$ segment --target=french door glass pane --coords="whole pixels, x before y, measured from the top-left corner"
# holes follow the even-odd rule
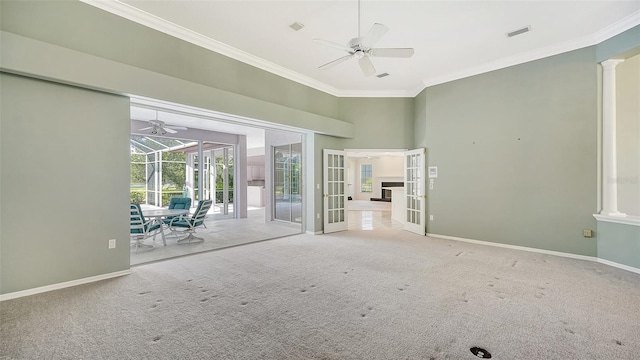
[[[302,151],[302,143],[296,143],[274,147],[274,218],[280,220],[298,223],[302,223],[302,204],[301,183],[302,171],[301,167]]]

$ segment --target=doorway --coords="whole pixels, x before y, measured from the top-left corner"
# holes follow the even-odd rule
[[[199,178],[198,153],[189,154],[189,160],[188,164],[192,164],[193,191],[190,187],[189,195],[193,198],[199,200],[213,200],[213,205],[210,211],[216,219],[225,218],[233,218],[235,214],[233,206],[235,202],[234,182],[235,176],[234,161],[235,147],[231,145],[216,144],[205,142],[203,148],[208,149],[202,152],[203,166],[202,192],[199,191],[198,187],[200,183]]]
[[[301,224],[302,222],[302,195],[301,191],[302,175],[302,143],[294,143],[273,147],[273,172],[274,185],[273,190],[274,203],[273,213],[274,220],[284,221]]]
[[[149,100],[132,99],[131,116],[131,139],[138,145],[132,148],[132,169],[131,202],[140,204],[142,214],[168,208],[171,198],[190,198],[191,206],[188,216],[193,216],[198,205],[204,200],[214,201],[202,225],[193,231],[204,241],[180,242],[186,235],[174,231],[170,223],[155,221],[161,231],[141,240],[148,247],[131,249],[131,265],[245,244],[298,234],[302,231],[303,219],[302,173],[303,137],[300,133],[267,127],[250,123],[223,121],[224,115],[174,104],[160,103]],[[276,153],[278,157],[278,207],[274,206],[270,195],[274,193],[273,174]],[[154,124],[160,124],[171,131],[152,133]]]

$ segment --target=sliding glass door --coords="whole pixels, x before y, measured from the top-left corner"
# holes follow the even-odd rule
[[[275,220],[279,220],[296,223],[302,223],[302,196],[301,192],[302,174],[301,168],[302,164],[302,143],[289,144],[273,147],[274,154],[274,203],[273,216]]]
[[[200,181],[199,166],[199,160],[197,152],[190,154],[190,160],[192,177],[193,191],[194,205],[200,200],[213,200],[214,205],[211,212],[215,215],[228,215],[233,217],[234,213],[233,205],[234,201],[234,146],[204,142],[202,154],[203,163],[202,170],[202,192],[199,188]]]

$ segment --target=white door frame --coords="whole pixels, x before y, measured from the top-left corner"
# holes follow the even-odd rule
[[[340,150],[323,149],[323,199],[324,221],[324,233],[328,233],[347,230],[348,226],[347,221],[348,215],[347,210],[346,167],[346,151]]]
[[[426,235],[426,228],[425,224],[426,216],[426,197],[425,154],[426,152],[424,148],[406,151],[404,155],[404,161],[405,219],[404,229],[422,235]]]

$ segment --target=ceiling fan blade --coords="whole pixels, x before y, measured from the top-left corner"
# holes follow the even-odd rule
[[[165,127],[161,129],[163,130],[163,131],[168,133],[173,134],[177,133],[177,131],[173,129],[168,127]]]
[[[347,55],[343,57],[342,57],[325,64],[320,66],[319,68],[320,70],[324,70],[330,68],[343,62],[348,60],[354,56],[352,55]]]
[[[362,39],[361,43],[362,47],[367,48],[372,48],[390,29],[384,25],[376,22]]]
[[[382,57],[405,58],[411,57],[414,53],[414,48],[374,48],[369,51],[371,56]]]
[[[175,130],[185,130],[189,129],[187,127],[179,126],[168,125],[166,126],[165,127],[165,128],[169,128]]]
[[[315,42],[319,44],[338,49],[343,50],[348,52],[352,52],[354,51],[350,47],[332,42],[326,40],[320,39],[314,39]]]
[[[153,129],[153,127],[148,127],[144,128],[138,129],[138,131],[143,131]]]
[[[359,60],[359,64],[364,75],[368,77],[375,74],[376,70],[373,64],[368,56],[365,56]]]

